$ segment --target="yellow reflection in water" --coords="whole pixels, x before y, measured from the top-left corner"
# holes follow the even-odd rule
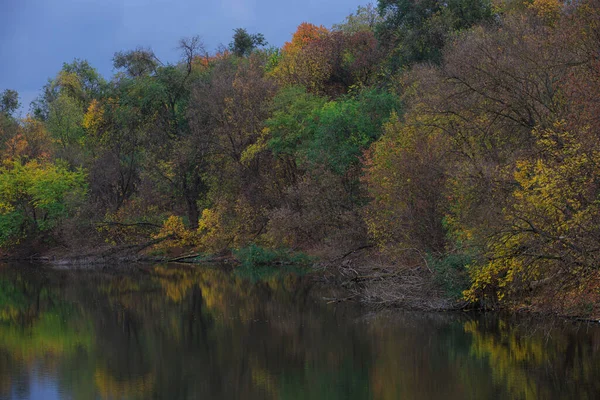
[[[94,374],[94,380],[102,399],[132,399],[136,398],[143,399],[149,398],[154,389],[156,380],[154,375],[150,373],[143,376],[136,377],[125,380],[118,380],[108,372],[99,367]]]

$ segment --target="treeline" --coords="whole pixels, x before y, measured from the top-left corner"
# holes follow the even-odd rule
[[[155,241],[154,252],[182,246],[211,254],[252,245],[308,251],[317,255],[336,256],[373,245],[387,263],[386,276],[403,277],[425,270],[433,283],[456,297],[489,307],[500,303],[528,306],[533,299],[561,293],[565,307],[575,297],[593,309],[598,299],[600,248],[600,5],[599,1],[513,0],[384,0],[361,8],[330,29],[304,22],[282,48],[269,47],[263,35],[236,28],[230,47],[209,54],[198,37],[180,40],[181,60],[164,64],[149,48],[115,53],[115,75],[107,82],[86,60],[69,63],[45,86],[24,120],[13,117],[19,106],[16,92],[4,90],[0,107],[0,246],[10,250],[26,245],[74,247],[108,242],[114,245]]]

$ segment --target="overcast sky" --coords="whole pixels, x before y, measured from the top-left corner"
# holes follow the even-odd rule
[[[115,51],[133,49],[140,46],[152,48],[162,61],[174,61],[178,59],[177,42],[181,37],[200,35],[208,50],[212,51],[221,44],[226,45],[230,42],[234,28],[244,27],[251,33],[263,33],[270,45],[280,46],[289,39],[299,24],[305,21],[329,27],[333,24],[340,22],[360,5],[365,5],[370,0],[124,0],[0,0],[0,92],[7,88],[19,91],[23,110],[27,112],[30,103],[47,80],[56,75],[64,62],[71,62],[74,58],[86,59],[108,79],[112,74],[112,58]]]

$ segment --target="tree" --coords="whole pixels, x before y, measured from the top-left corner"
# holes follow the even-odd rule
[[[188,115],[191,131],[190,139],[202,160],[202,165],[208,166],[201,177],[208,190],[204,202],[209,204],[201,219],[200,228],[214,233],[213,237],[220,237],[213,243],[242,243],[249,237],[256,234],[265,223],[264,209],[268,206],[272,195],[266,177],[274,172],[268,158],[261,154],[248,157],[248,150],[257,144],[261,136],[264,122],[269,112],[268,105],[276,90],[274,82],[265,76],[264,67],[266,59],[262,53],[253,53],[245,60],[230,56],[217,61],[206,78],[198,81],[194,87]]]
[[[260,46],[266,46],[267,44],[263,34],[259,33],[255,34],[249,34],[246,29],[242,28],[238,28],[234,30],[234,34],[232,42],[229,45],[229,50],[237,56],[242,57],[247,56],[256,48]]]
[[[352,34],[367,31],[374,31],[377,25],[384,21],[377,9],[371,2],[365,6],[358,6],[357,10],[346,17],[344,22],[339,24],[334,24],[332,28],[333,31],[340,31],[347,34]]]
[[[61,71],[65,74],[69,74],[76,77],[77,83],[77,89],[70,94],[77,98],[86,106],[94,99],[101,97],[106,86],[106,82],[96,69],[91,66],[87,60],[76,59],[70,63],[64,63]]]
[[[181,61],[185,64],[188,76],[192,73],[193,64],[196,58],[202,56],[206,57],[207,53],[204,44],[199,36],[196,36],[185,38],[180,39],[179,44],[179,49],[182,53],[182,59]]]
[[[469,300],[513,299],[536,282],[554,278],[558,281],[585,279],[586,274],[597,269],[600,259],[598,255],[600,235],[600,207],[596,199],[600,196],[600,152],[597,145],[591,143],[582,147],[583,136],[598,134],[584,130],[579,132],[568,132],[564,123],[557,122],[554,128],[534,131],[540,150],[538,157],[520,160],[515,164],[514,177],[517,185],[503,214],[505,220],[503,229],[496,232],[488,247],[489,260],[483,265],[472,266],[473,285],[466,295]]]
[[[82,124],[84,115],[84,112],[76,99],[62,92],[49,106],[49,110],[47,122],[47,126],[49,131],[56,141],[59,146],[64,157],[68,157],[72,159],[74,147],[81,146],[84,133]]]
[[[46,162],[39,162],[35,160],[22,164],[18,159],[7,165],[0,167],[0,247],[13,245],[25,238],[32,238],[39,234],[51,231],[65,218],[73,213],[75,205],[83,199],[86,191],[85,174],[82,170],[70,171],[63,165]]]
[[[101,97],[103,91],[106,87],[106,83],[103,77],[85,60],[76,59],[71,63],[63,63],[63,66],[54,79],[49,79],[48,83],[42,88],[42,94],[33,101],[30,106],[31,112],[35,118],[45,121],[49,118],[51,104],[62,94],[71,98],[79,107],[81,112],[85,112],[90,102]]]
[[[340,175],[344,175],[353,167],[357,166],[363,151],[367,149],[373,141],[377,140],[382,135],[382,126],[392,112],[399,112],[399,106],[396,98],[391,94],[375,89],[370,90],[366,89],[354,97],[348,96],[327,103],[313,114],[314,122],[310,139],[304,143],[301,152],[311,166],[321,165]]]
[[[478,23],[491,20],[492,12],[491,2],[487,0],[453,0],[449,1],[431,0],[379,0],[378,5],[379,13],[384,20],[375,28],[381,44],[387,47],[392,46],[391,64],[394,69],[405,67],[417,62],[429,61],[440,64],[442,56],[442,50],[449,37],[455,32],[467,29]]]
[[[14,139],[18,134],[20,129],[18,120],[13,115],[15,111],[19,108],[18,93],[9,89],[5,89],[0,96],[0,154],[2,154],[6,143],[14,140]]]
[[[403,84],[405,102],[410,105],[408,114],[436,116],[423,122],[434,128],[442,129],[450,140],[453,156],[451,160],[452,172],[448,177],[448,196],[451,200],[444,219],[456,244],[469,247],[482,256],[488,239],[504,225],[503,213],[515,185],[513,175],[500,172],[513,168],[517,160],[527,158],[536,151],[536,143],[531,131],[538,126],[544,129],[552,125],[554,118],[564,112],[564,99],[559,85],[567,76],[569,61],[565,54],[548,45],[550,29],[535,19],[507,16],[498,27],[478,27],[463,35],[446,50],[442,67],[416,65],[410,74],[406,75]]]
[[[323,82],[330,74],[330,67],[328,57],[324,50],[321,46],[313,46],[306,54],[302,51],[328,34],[328,30],[322,26],[318,26],[305,22],[299,25],[291,40],[283,45],[281,56],[272,72],[273,76],[283,85],[301,85],[316,93],[321,93],[323,86]]]
[[[291,41],[284,45],[281,56],[272,72],[273,76],[283,85],[300,85],[317,94],[325,94],[334,98],[351,90],[373,83],[373,78],[384,55],[375,38],[373,32],[364,30],[353,33],[347,33],[343,31],[329,31],[324,28],[305,23],[299,26]]]
[[[448,139],[444,137],[443,131],[428,125],[427,115],[411,114],[406,121],[401,121],[395,114],[385,126],[385,135],[371,146],[366,155],[363,181],[367,187],[371,200],[364,211],[365,219],[371,236],[379,247],[386,253],[401,259],[405,259],[426,254],[441,254],[446,248],[446,230],[442,222],[446,211],[446,189],[448,161]]]
[[[0,157],[8,164],[16,160],[20,160],[22,162],[26,162],[30,160],[39,159],[49,160],[53,152],[53,146],[52,139],[42,122],[31,117],[27,117],[17,126],[16,133],[10,137],[6,138],[4,148],[0,148]]]
[[[99,101],[93,101],[84,115],[82,125],[85,130],[86,138],[85,145],[91,156],[88,162],[90,199],[103,211],[117,212],[136,192],[139,184],[143,158],[143,140],[153,120],[152,115],[153,110],[159,107],[156,97],[159,89],[145,78],[141,77],[136,79],[122,79],[106,93],[108,97]]]
[[[533,293],[549,301],[560,286],[563,293],[569,289],[576,297],[589,286],[589,277],[597,273],[598,265],[599,212],[597,199],[600,194],[598,132],[598,105],[596,100],[600,90],[597,35],[600,16],[597,1],[580,3],[575,10],[557,16],[557,3],[534,2],[531,12],[536,16],[533,22],[546,34],[525,36],[526,49],[536,56],[526,57],[537,62],[528,72],[528,97],[538,105],[534,108],[530,106],[532,151],[523,153],[509,165],[499,170],[502,180],[514,182],[507,194],[496,229],[488,233],[485,248],[485,259],[470,268],[473,281],[472,287],[465,294],[469,300],[487,302],[499,300],[509,304]]]
[[[280,194],[281,201],[270,211],[269,235],[278,243],[294,246],[338,241],[338,245],[351,247],[365,239],[364,226],[358,211],[365,199],[358,180],[360,173],[360,158],[369,145],[381,135],[383,125],[392,111],[400,109],[394,95],[375,89],[366,89],[353,96],[344,96],[331,101],[308,92],[302,87],[289,87],[280,91],[274,99],[272,116],[266,121],[262,139],[264,151],[270,151],[276,158],[278,168],[285,172],[284,178],[278,183],[284,187]]]
[[[10,89],[5,89],[0,96],[0,113],[10,116],[20,107],[19,97],[18,92]]]
[[[123,52],[123,51],[116,52],[113,58],[113,66],[118,70],[124,70],[127,75],[131,77],[138,77],[151,74],[155,72],[157,67],[162,64],[160,61],[150,49],[138,48],[137,49]]]

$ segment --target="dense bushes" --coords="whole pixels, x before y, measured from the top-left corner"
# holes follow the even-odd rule
[[[404,283],[399,275],[427,281],[427,291],[484,304],[517,303],[532,294],[539,295],[551,286],[586,287],[585,277],[598,271],[600,171],[598,100],[600,94],[599,3],[595,0],[566,4],[552,0],[490,2],[477,0],[379,1],[377,8],[363,7],[332,30],[303,22],[283,49],[258,49],[264,42],[262,35],[239,30],[230,51],[208,55],[197,37],[181,40],[182,59],[176,64],[160,63],[152,51],[140,49],[115,54],[116,75],[107,82],[84,60],[65,65],[34,104],[35,116],[19,122],[12,115],[17,100],[13,92],[4,92],[0,114],[0,152],[6,161],[0,172],[0,233],[3,246],[35,232],[51,232],[63,219],[81,212],[115,244],[164,239],[160,249],[182,247],[210,253],[237,248],[243,263],[291,262],[290,255],[275,249],[294,248],[333,258],[374,244],[401,288]],[[79,207],[88,187],[85,207]]]

